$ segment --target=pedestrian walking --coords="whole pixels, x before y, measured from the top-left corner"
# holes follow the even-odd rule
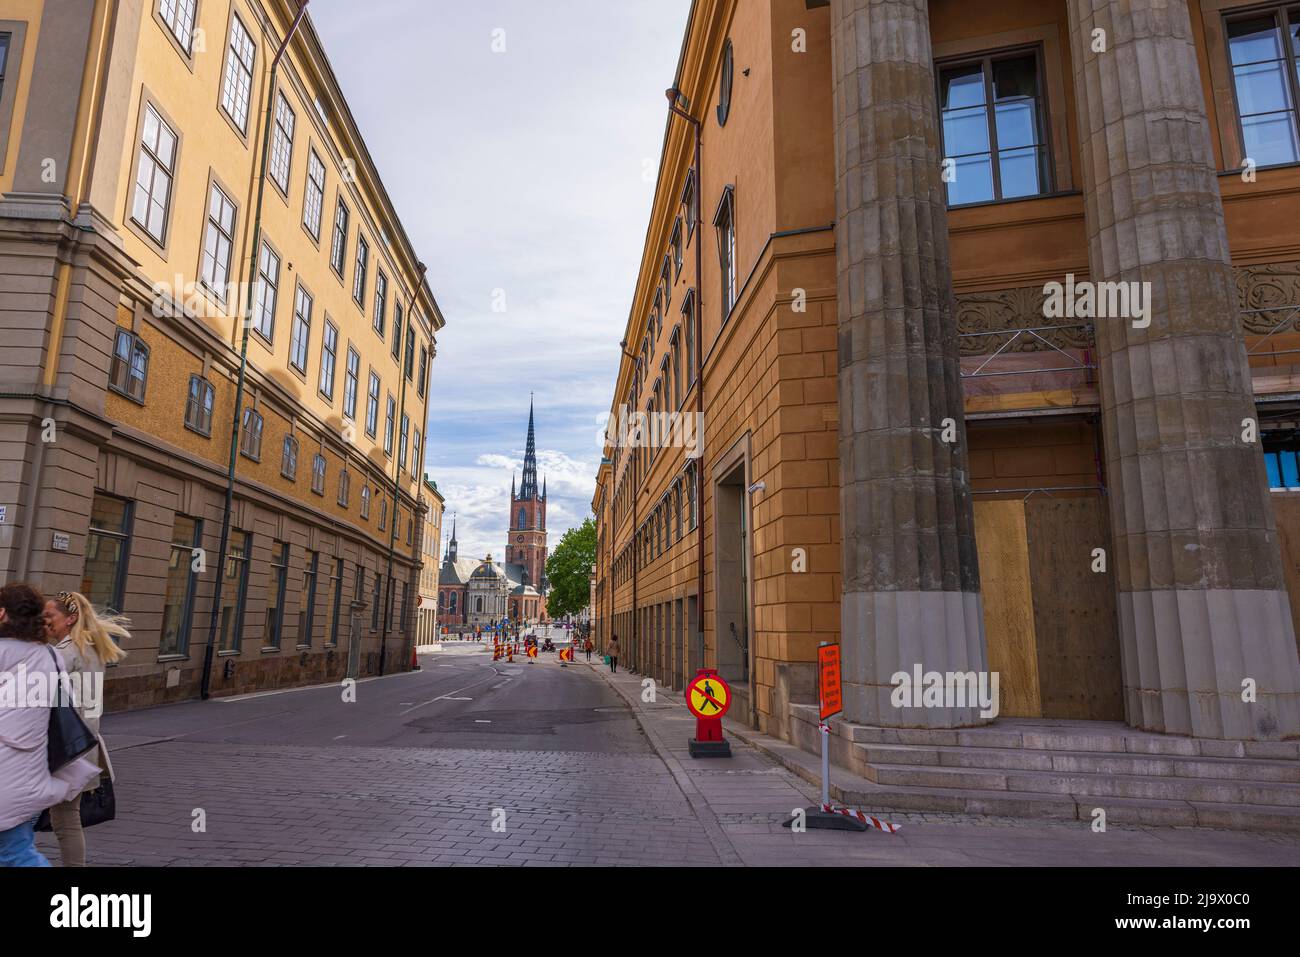
[[[592,653],[594,649],[593,641],[587,637],[585,644],[586,659],[588,663],[590,662]]]
[[[68,673],[81,675],[79,687],[86,688],[93,683],[102,690],[102,677],[106,665],[121,660],[127,653],[119,646],[129,635],[126,619],[113,615],[100,615],[83,595],[73,592],[60,592],[58,597],[47,601],[44,613],[48,640],[62,656]],[[81,793],[50,808],[50,823],[59,843],[62,865],[66,867],[85,867],[85,842],[81,816]],[[78,712],[100,743],[86,758],[98,764],[101,774],[87,786],[86,791],[94,791],[105,774],[111,782],[115,780],[107,748],[100,733],[100,710],[84,700],[76,702]]]
[[[616,634],[611,636],[610,642],[607,648],[607,652],[610,664],[611,672],[616,674],[619,652],[618,638]]]
[[[100,775],[98,765],[81,757],[50,773],[48,752],[51,705],[56,703],[63,665],[56,651],[45,644],[44,596],[29,584],[13,583],[0,588],[0,683],[11,682],[16,706],[0,708],[0,866],[50,866],[34,844],[34,824],[43,810],[75,796]],[[45,690],[40,693],[33,690],[42,684]]]

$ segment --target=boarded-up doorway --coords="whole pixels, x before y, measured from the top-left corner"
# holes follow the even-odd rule
[[[1124,720],[1115,590],[1106,502],[1101,496],[1058,497],[1036,495],[1029,498],[977,501],[975,510],[990,669],[999,672],[1001,713],[1008,716]],[[1093,553],[1096,548],[1106,549],[1107,571],[1093,572]]]

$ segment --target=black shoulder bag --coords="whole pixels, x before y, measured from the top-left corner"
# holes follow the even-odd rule
[[[48,769],[52,774],[95,748],[99,742],[72,704],[63,702],[63,695],[59,694],[56,701],[51,701],[47,749]],[[53,649],[46,646],[55,664],[62,688],[64,675]],[[67,697],[71,698],[71,688]]]

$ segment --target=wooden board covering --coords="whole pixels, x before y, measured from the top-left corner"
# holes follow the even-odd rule
[[[1000,715],[1018,717],[1042,717],[1029,560],[1026,542],[1026,524],[1024,506],[1020,499],[977,501],[974,508],[986,637],[990,670],[999,673]]]
[[[1041,495],[1030,498],[1025,505],[1027,543],[1032,580],[1034,630],[1037,640],[1038,673],[1043,717],[1102,720],[1124,720],[1115,581],[1105,500],[1099,496],[1056,498]],[[1092,550],[1099,547],[1108,550],[1108,572],[1092,572]]]
[[[1291,611],[1295,626],[1298,649],[1300,649],[1300,493],[1274,492],[1271,497],[1280,539],[1285,578],[1291,600]]]

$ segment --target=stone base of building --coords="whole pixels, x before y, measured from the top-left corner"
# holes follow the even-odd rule
[[[984,727],[967,729],[910,729],[873,727],[831,718],[831,762],[853,774],[852,780],[836,778],[832,799],[869,812],[931,811],[1114,823],[1300,832],[1300,742],[1225,741],[1154,733],[1133,729],[1119,722],[1001,718]],[[795,703],[789,707],[790,741],[812,756],[821,753],[817,706]]]

